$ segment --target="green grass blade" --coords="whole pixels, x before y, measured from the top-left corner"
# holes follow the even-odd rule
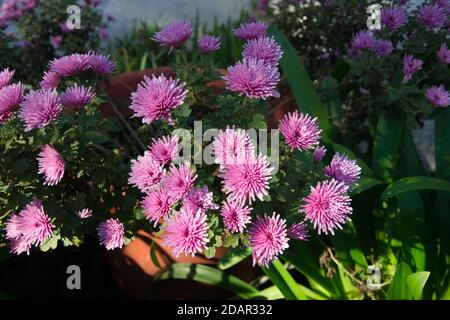
[[[412,294],[415,300],[421,300],[424,287],[430,275],[430,272],[424,271],[422,272],[418,272],[411,275],[407,277],[407,283]]]
[[[410,267],[406,263],[402,262],[403,263],[398,264],[391,286],[390,286],[387,299],[390,300],[408,300],[412,298],[412,294],[407,284],[407,279],[412,273]]]
[[[268,268],[262,268],[265,273],[271,280],[279,289],[283,294],[287,300],[306,300],[307,298],[300,288],[296,282],[289,273],[284,267],[279,260],[274,260]]]
[[[219,261],[218,264],[218,268],[222,270],[225,270],[235,265],[251,255],[252,249],[247,247],[244,248],[238,247],[231,249],[227,251]]]
[[[382,195],[382,199],[386,199],[405,192],[417,190],[437,190],[441,191],[450,192],[450,183],[445,181],[441,179],[430,177],[405,177],[394,182],[389,185],[384,191]]]

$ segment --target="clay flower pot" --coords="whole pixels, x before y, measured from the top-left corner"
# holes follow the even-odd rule
[[[212,259],[207,259],[203,255],[175,257],[170,249],[163,244],[160,239],[140,229],[136,235],[135,239],[121,250],[116,250],[107,253],[109,264],[120,286],[130,298],[148,298],[151,289],[156,298],[185,299],[191,298],[200,299],[218,299],[227,297],[231,294],[220,288],[189,280],[166,280],[159,282],[152,288],[152,277],[160,270],[152,261],[150,257],[151,243],[156,243],[155,253],[161,268],[173,263],[190,263],[214,266],[227,250],[223,248],[218,248],[216,256]],[[131,93],[135,91],[144,76],[158,75],[163,74],[168,77],[175,77],[173,70],[167,66],[161,68],[123,73],[109,78],[100,84],[98,89],[108,95],[113,102],[126,101],[130,102]],[[269,100],[270,110],[267,120],[269,128],[277,128],[279,120],[288,112],[296,109],[291,95],[287,94],[278,99]],[[253,280],[260,273],[259,268],[252,267],[251,259],[248,258],[226,271],[247,282]],[[205,84],[213,89],[219,94],[225,91],[225,82],[221,80]],[[115,116],[112,106],[107,103],[100,106],[103,116]],[[131,116],[130,108],[121,108],[120,112],[127,117]],[[219,70],[222,74],[226,74],[226,70]]]

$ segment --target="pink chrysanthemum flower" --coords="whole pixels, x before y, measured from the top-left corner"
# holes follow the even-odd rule
[[[160,31],[155,33],[151,39],[159,43],[164,46],[169,46],[171,51],[173,48],[177,48],[183,45],[192,34],[193,30],[190,22],[186,20],[180,20],[169,23]]]
[[[38,173],[44,175],[44,185],[48,185],[50,186],[55,185],[59,183],[63,177],[65,169],[65,165],[63,157],[59,153],[52,145],[45,145],[41,150],[37,159],[39,169]]]
[[[200,210],[193,212],[182,207],[179,212],[174,214],[168,218],[164,229],[163,240],[165,245],[173,248],[174,254],[178,257],[181,253],[194,256],[196,253],[200,253],[204,251],[208,238],[208,227],[206,214]]]
[[[163,166],[160,162],[156,161],[148,151],[146,151],[143,156],[138,156],[137,160],[131,160],[131,169],[128,181],[128,183],[140,189],[142,193],[146,193],[159,186],[162,179],[164,175],[164,171]]]
[[[349,220],[349,216],[352,212],[351,201],[350,197],[346,194],[349,187],[342,182],[332,179],[333,180],[319,182],[315,187],[311,187],[311,193],[302,201],[306,203],[300,207],[299,211],[305,213],[305,219],[311,221],[314,227],[320,235],[323,231],[326,235],[329,232],[334,235],[334,230],[340,228],[341,230],[343,224]]]
[[[427,90],[426,94],[425,95],[426,99],[435,107],[446,107],[450,105],[450,94],[447,90],[446,92],[444,85],[439,85],[441,86],[433,86]]]
[[[323,146],[319,146],[321,147],[316,147],[316,148],[313,153],[313,161],[317,163],[322,161],[322,160],[326,154],[327,149]]]
[[[64,107],[69,108],[83,108],[87,106],[91,102],[95,95],[95,94],[90,87],[78,86],[76,83],[75,85],[66,89],[60,96],[61,103]]]
[[[375,45],[375,52],[379,57],[389,55],[393,50],[393,46],[391,41],[387,40],[376,40]]]
[[[250,40],[255,39],[261,36],[265,36],[268,26],[268,24],[264,22],[260,21],[250,21],[252,22],[243,23],[237,28],[233,30],[233,33],[238,37],[244,40]]]
[[[95,73],[99,75],[105,75],[113,73],[116,67],[116,64],[112,61],[110,60],[109,56],[106,56],[101,54],[93,53],[89,53],[88,56],[88,64],[91,70]]]
[[[257,221],[253,223],[249,231],[250,239],[250,245],[252,248],[253,265],[257,264],[261,266],[267,267],[271,261],[277,258],[285,249],[289,247],[285,220],[281,218],[278,214],[274,213],[272,216],[257,217]]]
[[[361,31],[359,32],[352,38],[351,47],[358,50],[366,50],[374,48],[375,44],[375,38],[373,32],[369,30],[364,30],[366,31]]]
[[[319,142],[321,131],[318,126],[316,118],[311,118],[309,115],[299,114],[297,110],[284,116],[282,120],[280,120],[279,129],[285,140],[292,150],[297,149],[302,150],[306,150],[314,148]]]
[[[161,188],[154,190],[147,194],[143,200],[142,205],[146,218],[151,221],[156,225],[161,219],[167,218],[170,212],[171,206],[174,202],[165,189]]]
[[[262,60],[268,64],[277,65],[282,56],[282,51],[280,46],[278,45],[273,37],[261,37],[248,41],[244,46],[243,52],[243,56],[247,59],[251,59]]]
[[[263,60],[245,59],[236,63],[236,65],[228,67],[228,75],[221,77],[225,80],[227,89],[233,92],[238,92],[240,96],[241,94],[253,99],[262,99],[264,100],[270,97],[279,97],[279,93],[275,89],[280,79],[280,74],[277,67],[269,64],[265,64]]]
[[[450,64],[450,51],[447,47],[445,43],[442,43],[442,44],[437,54],[439,59],[441,63],[448,64]]]
[[[112,250],[116,248],[122,248],[124,241],[124,236],[125,232],[123,224],[117,219],[110,218],[105,221],[101,222],[97,228],[97,233],[100,240],[100,244],[104,246],[108,250]]]
[[[198,40],[197,45],[198,43],[199,52],[202,54],[206,54],[219,50],[221,45],[220,41],[220,37],[216,37],[211,35],[202,35]]]
[[[0,124],[4,123],[5,122],[10,118],[12,117],[13,113],[14,112],[3,112],[5,113],[0,113]]]
[[[51,122],[57,119],[60,114],[61,114],[62,108],[58,94],[56,90],[42,89],[38,91],[30,91],[24,98],[21,104],[21,108],[19,116],[26,124],[25,131],[30,131],[36,128],[42,128],[46,126]]]
[[[417,18],[423,25],[429,29],[438,29],[444,26],[447,19],[447,14],[443,8],[436,4],[426,4],[420,8],[418,13]]]
[[[163,164],[172,162],[177,155],[178,149],[178,142],[179,140],[177,136],[163,136],[162,138],[156,139],[152,139],[152,142],[149,148],[151,154],[153,158]]]
[[[380,19],[383,26],[390,30],[395,31],[402,27],[403,26],[408,22],[408,17],[406,12],[404,8],[400,7],[389,7],[391,8],[386,8],[382,9]]]
[[[51,220],[44,211],[44,209],[41,201],[37,200],[34,200],[18,213],[13,215],[5,222],[6,230],[6,237],[10,242],[10,253],[19,254],[25,252],[29,254],[31,246],[36,245],[37,246],[52,236],[54,226],[51,222]]]
[[[20,82],[16,84],[12,84],[4,86],[0,90],[0,114],[6,114],[15,111],[23,99],[24,87]]]
[[[417,71],[421,70],[423,65],[423,61],[419,59],[416,59],[411,55],[408,54],[403,57],[403,69],[404,77],[402,81],[405,83],[410,80],[411,80],[413,76]]]
[[[85,219],[91,217],[92,215],[92,210],[87,208],[86,208],[84,209],[83,209],[78,212],[77,211],[77,216],[81,219]]]
[[[244,129],[226,128],[225,130],[221,130],[214,140],[212,151],[215,158],[215,162],[221,166],[229,164],[235,164],[244,163],[247,159],[249,157],[254,155],[255,146]]]
[[[170,114],[172,110],[182,105],[188,91],[184,87],[185,83],[180,83],[177,79],[167,78],[163,75],[156,77],[152,74],[152,78],[145,76],[143,81],[139,84],[136,92],[132,93],[132,105],[129,107],[135,112],[134,116],[143,118],[143,123],[151,123],[156,120],[162,118],[167,120],[171,125],[174,122]]]
[[[48,72],[45,72],[43,77],[39,85],[43,89],[54,89],[58,87],[61,81],[60,77],[54,72],[50,71],[46,71]]]
[[[304,222],[299,222],[301,223],[296,223],[294,224],[288,229],[287,234],[290,238],[303,241],[308,241],[310,236],[309,233],[308,229]]]
[[[85,71],[90,67],[89,62],[89,55],[85,54],[71,54],[63,57],[52,60],[49,64],[50,71],[54,72],[59,76],[72,76],[77,75]]]
[[[246,206],[241,202],[237,201],[224,201],[222,205],[221,212],[221,216],[223,220],[225,228],[232,233],[243,233],[243,232],[247,225],[251,220],[250,214],[253,208]]]
[[[248,200],[250,204],[257,198],[263,201],[263,197],[268,194],[269,184],[271,177],[271,173],[273,170],[266,156],[260,155],[257,157],[249,157],[244,163],[225,165],[223,168],[219,176],[223,179],[223,191],[227,194],[230,201],[239,201],[244,202]]]
[[[325,167],[325,174],[330,177],[340,182],[342,182],[349,186],[353,184],[358,180],[360,175],[361,169],[358,165],[355,160],[351,160],[345,155],[341,155],[337,152],[333,157],[331,163]]]
[[[450,0],[434,0],[433,3],[439,6],[449,15],[450,15]]]
[[[15,73],[15,70],[11,70],[10,72],[9,68],[4,68],[0,73],[0,89],[10,84],[11,83]]]
[[[191,188],[187,194],[183,201],[183,206],[184,206],[195,212],[195,211],[200,210],[204,212],[208,210],[214,210],[218,209],[218,205],[215,204],[213,200],[213,193],[208,191],[208,187],[204,186],[199,188]]]
[[[180,164],[178,168],[174,165],[171,166],[170,171],[166,176],[163,182],[165,188],[170,196],[177,200],[182,199],[186,196],[190,189],[193,185],[197,177],[195,169],[191,169],[189,162],[184,164]]]

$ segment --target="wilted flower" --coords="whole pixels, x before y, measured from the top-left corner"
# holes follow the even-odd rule
[[[269,64],[265,64],[263,60],[247,59],[244,58],[242,61],[238,61],[236,65],[228,67],[228,75],[222,77],[226,83],[226,88],[231,91],[240,93],[238,95],[244,95],[253,99],[262,99],[264,100],[270,97],[279,97],[279,93],[275,89],[280,79],[280,74],[277,67]]]
[[[364,30],[366,31],[360,31],[352,38],[351,47],[355,49],[362,50],[364,50],[373,49],[375,45],[375,38],[372,31],[368,30]]]
[[[265,36],[268,26],[268,24],[264,22],[260,21],[250,21],[252,22],[243,23],[236,29],[233,30],[233,33],[240,38],[244,40],[248,40],[255,39],[261,36]]]
[[[425,96],[427,99],[433,106],[438,107],[446,107],[450,105],[450,93],[444,89],[446,88],[442,85],[438,86],[433,86],[427,90]]]
[[[250,215],[252,208],[239,201],[224,201],[220,212],[224,223],[225,228],[232,233],[242,233],[246,227],[248,223],[252,220]]]
[[[252,225],[249,231],[250,239],[250,245],[252,249],[253,265],[257,264],[261,266],[267,267],[271,261],[275,259],[279,255],[287,248],[289,247],[285,220],[281,218],[278,214],[275,213],[271,216],[257,217],[257,220]]]
[[[143,207],[146,218],[151,221],[156,225],[161,219],[168,217],[172,205],[174,201],[169,195],[166,190],[162,188],[157,189],[152,191],[148,193],[145,197],[142,202],[142,207]]]
[[[220,41],[220,37],[216,37],[211,35],[202,35],[198,40],[198,44],[199,52],[202,54],[206,54],[219,50],[221,45]]]
[[[408,19],[406,11],[403,8],[399,7],[392,7],[388,8],[383,8],[381,12],[381,23],[388,29],[394,31],[396,31],[407,23]]]
[[[50,186],[55,185],[59,183],[63,177],[65,169],[65,165],[63,157],[59,153],[52,145],[45,145],[41,150],[37,159],[39,169],[38,173],[44,175],[44,185],[48,185]]]
[[[290,238],[298,240],[307,241],[309,240],[309,232],[307,227],[304,222],[299,222],[301,223],[296,223],[294,224],[288,229],[287,234]]]
[[[4,68],[0,73],[0,89],[7,85],[8,85],[11,83],[15,73],[15,70],[11,70],[10,72],[9,68]]]
[[[188,208],[195,212],[195,211],[200,210],[205,212],[208,210],[213,210],[218,209],[218,206],[214,203],[213,198],[213,193],[208,190],[207,185],[199,188],[191,188],[186,196],[183,201],[183,206]]]
[[[165,188],[169,194],[176,200],[182,199],[186,196],[190,189],[193,185],[197,176],[195,169],[191,170],[189,162],[184,164],[180,164],[178,168],[174,165],[172,165],[168,174],[165,178],[163,182]]]
[[[305,213],[305,219],[311,221],[320,235],[322,232],[334,234],[334,230],[338,228],[342,228],[342,224],[349,220],[349,216],[352,212],[351,201],[350,197],[346,194],[348,187],[342,182],[332,179],[333,180],[319,182],[315,187],[311,187],[311,193],[302,201],[306,203],[300,207],[299,211]]]
[[[285,115],[281,121],[280,120],[279,129],[285,140],[292,150],[297,149],[302,150],[306,150],[314,148],[319,142],[321,131],[318,126],[316,118],[311,118],[309,115],[299,114],[298,111],[294,111]]]
[[[65,92],[60,95],[61,104],[65,107],[70,108],[83,108],[89,104],[92,100],[94,98],[95,94],[90,87],[78,86],[76,83],[74,86],[67,88]]]
[[[101,222],[97,228],[97,233],[100,240],[100,244],[104,246],[108,250],[112,250],[116,248],[122,248],[124,241],[124,227],[122,223],[117,219],[110,218],[105,221]]]
[[[197,253],[201,253],[206,248],[206,244],[208,240],[208,227],[206,214],[200,210],[194,212],[182,207],[178,213],[175,213],[167,219],[164,229],[163,240],[165,245],[172,247],[177,258],[182,253],[186,255],[191,255],[193,256]]]
[[[57,88],[61,81],[60,77],[54,72],[50,71],[46,71],[48,72],[45,72],[43,77],[40,83],[39,84],[42,89],[53,89]]]
[[[243,129],[229,128],[229,127],[224,130],[220,130],[219,134],[216,137],[213,142],[213,146],[212,150],[215,157],[215,163],[219,164],[222,166],[228,164],[242,163],[250,156],[254,155],[254,145],[247,133]]]
[[[321,161],[323,161],[322,160],[326,153],[326,148],[323,146],[319,146],[318,148],[317,146],[313,153],[313,161],[317,163]]]
[[[60,114],[62,109],[59,97],[56,90],[44,89],[37,91],[31,91],[25,96],[23,101],[21,104],[21,108],[19,116],[26,124],[25,131],[30,131],[36,128],[43,128],[51,122],[57,119]]]
[[[414,58],[413,55],[406,54],[403,58],[403,71],[404,75],[403,82],[405,83],[410,80],[411,80],[413,75],[418,71],[422,69],[423,63],[423,61],[419,59]]]
[[[149,146],[150,152],[153,158],[163,164],[170,163],[176,157],[178,149],[178,136],[164,136],[158,139],[153,139],[150,148]]]
[[[151,39],[165,46],[169,46],[171,50],[178,47],[182,46],[186,41],[192,34],[193,30],[192,31],[192,26],[190,22],[186,20],[180,20],[169,23],[160,31],[155,33],[155,34]]]
[[[156,78],[153,74],[151,78],[145,76],[143,81],[139,84],[136,92],[132,93],[132,103],[130,107],[135,113],[134,117],[143,117],[143,123],[151,123],[156,120],[161,118],[166,119],[169,123],[173,123],[170,113],[172,110],[182,105],[188,91],[185,89],[184,84],[175,79],[169,78],[168,80],[163,74]]]
[[[266,63],[269,64],[277,65],[282,56],[282,51],[280,46],[278,45],[273,37],[260,37],[255,39],[249,40],[244,46],[243,52],[243,56],[247,59],[251,59],[262,60]]]
[[[84,209],[83,209],[78,212],[77,211],[77,216],[81,219],[85,219],[91,217],[92,215],[92,210],[87,208],[86,208]]]
[[[345,155],[341,155],[337,152],[333,157],[331,162],[325,169],[325,174],[330,177],[340,182],[342,182],[349,186],[353,184],[358,180],[360,175],[361,169],[358,165],[355,160],[351,160]]]
[[[131,171],[129,176],[128,183],[137,187],[144,193],[148,192],[158,187],[163,178],[164,172],[162,164],[153,158],[150,152],[146,151],[143,156],[138,156],[137,160],[131,160]]]
[[[444,26],[447,19],[447,14],[443,8],[436,4],[426,4],[420,8],[418,13],[417,18],[424,26],[430,29],[438,29]]]
[[[441,63],[448,64],[450,64],[450,51],[447,47],[445,43],[442,43],[442,44],[437,54],[438,54],[438,57]]]

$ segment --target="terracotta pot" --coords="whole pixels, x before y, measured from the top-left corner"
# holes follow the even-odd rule
[[[165,280],[160,282],[152,289],[152,277],[160,270],[150,259],[150,247],[153,240],[156,244],[156,256],[161,266],[163,267],[175,262],[183,262],[215,266],[220,258],[226,252],[224,248],[218,248],[216,257],[212,259],[206,259],[203,255],[174,257],[170,248],[165,247],[158,238],[140,229],[133,241],[121,250],[116,250],[107,254],[110,267],[120,286],[130,298],[147,298],[151,288],[157,298],[184,299],[192,298],[199,299],[217,299],[229,297],[229,293],[220,288],[188,280]],[[130,101],[131,93],[135,91],[145,75],[149,76],[163,74],[174,78],[175,74],[171,68],[167,67],[129,72],[111,77],[100,84],[99,89],[107,94],[119,109],[123,115],[127,117],[131,115],[129,108],[120,107],[120,101]],[[269,99],[270,109],[267,119],[269,128],[277,128],[279,121],[286,113],[297,109],[290,93],[285,93],[278,99]],[[253,268],[249,258],[226,271],[247,282],[253,280],[260,273],[259,268]],[[226,90],[224,81],[220,80],[205,84],[219,94]],[[111,105],[105,103],[101,108],[103,116],[115,116]],[[219,70],[222,74],[226,74],[226,70]]]

